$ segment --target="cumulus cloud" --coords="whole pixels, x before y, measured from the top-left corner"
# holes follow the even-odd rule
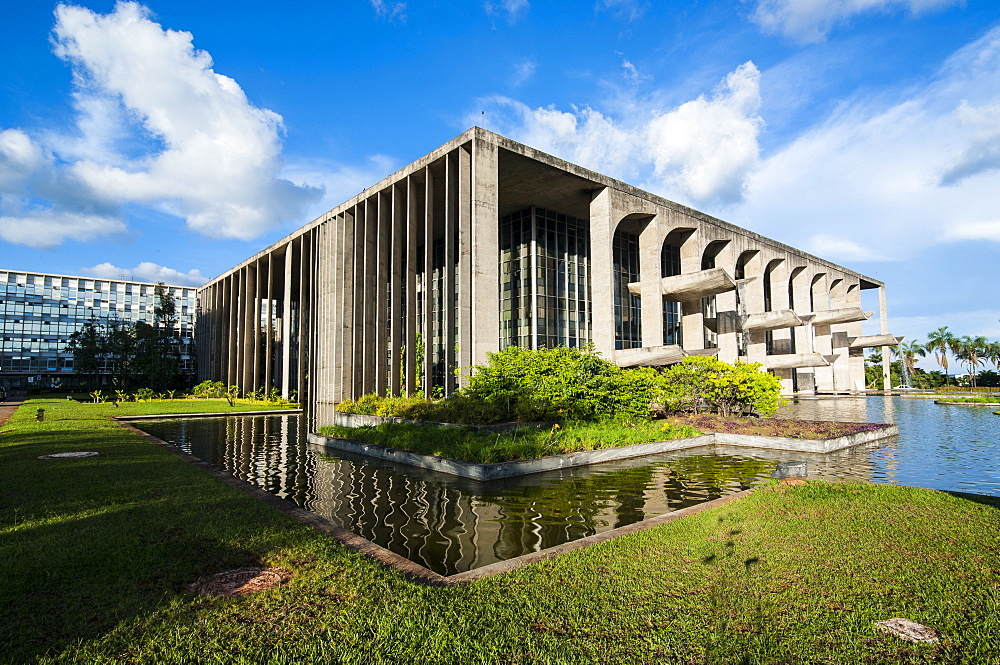
[[[83,274],[105,279],[123,279],[147,282],[163,282],[168,285],[187,286],[202,286],[207,280],[198,269],[192,269],[186,273],[150,262],[142,262],[133,268],[122,268],[107,262],[88,268],[83,268]]]
[[[875,107],[866,99],[844,104],[839,112],[764,160],[749,180],[746,201],[732,214],[732,220],[795,245],[813,246],[813,237],[825,235],[843,238],[872,254],[854,251],[855,260],[906,259],[922,249],[945,241],[965,239],[1000,240],[1000,224],[995,213],[1000,207],[1000,164],[989,158],[1000,134],[995,122],[987,121],[1000,103],[1000,28],[995,29],[953,54],[929,82],[893,103]],[[850,258],[851,247],[841,246],[842,253]]]
[[[833,28],[848,21],[855,16],[869,13],[905,10],[915,15],[959,3],[963,0],[757,0],[751,19],[768,32],[779,33],[801,43],[813,43],[823,41]]]
[[[648,147],[654,163],[654,174],[665,191],[681,191],[685,198],[699,202],[718,201],[726,204],[737,201],[742,197],[745,178],[757,167],[759,156],[758,134],[764,122],[757,113],[760,107],[760,73],[751,61],[729,74],[710,99],[702,96],[652,120],[648,126]]]
[[[125,223],[115,217],[68,212],[58,212],[45,209],[20,211],[16,216],[0,216],[0,238],[8,242],[40,249],[48,249],[56,246],[68,239],[86,241],[98,236],[121,232],[125,230]]]
[[[235,80],[215,72],[208,52],[194,50],[191,33],[163,29],[141,4],[120,1],[111,13],[103,15],[81,7],[58,5],[53,35],[54,52],[73,66],[76,131],[72,136],[46,132],[34,137],[12,128],[0,133],[0,161],[4,167],[0,181],[5,239],[39,247],[41,241],[29,241],[17,227],[19,218],[32,230],[47,219],[53,229],[44,246],[51,246],[69,238],[83,238],[124,229],[123,206],[134,203],[152,205],[186,220],[189,228],[209,236],[250,239],[286,221],[299,218],[303,210],[323,194],[320,189],[299,186],[280,177],[282,118],[271,111],[253,106]]]
[[[744,180],[759,162],[758,135],[764,123],[758,113],[760,105],[760,72],[748,61],[729,74],[710,96],[701,96],[672,109],[641,115],[642,111],[636,111],[626,117],[613,118],[588,106],[565,111],[554,108],[532,108],[508,97],[494,97],[483,101],[489,109],[489,126],[522,142],[591,169],[627,180],[646,180],[645,187],[683,203],[725,205],[739,200],[743,194]]]

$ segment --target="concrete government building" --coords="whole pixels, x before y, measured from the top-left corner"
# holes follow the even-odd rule
[[[716,354],[721,360],[758,362],[781,379],[785,393],[846,392],[865,389],[863,348],[899,343],[887,330],[884,285],[877,280],[479,128],[473,128],[200,287],[196,340],[200,377],[238,385],[245,391],[275,386],[309,404],[335,403],[367,393],[447,395],[463,382],[471,366],[506,346],[544,347],[588,344],[621,366],[667,365],[693,354]],[[881,334],[864,336],[861,290],[879,289]]]

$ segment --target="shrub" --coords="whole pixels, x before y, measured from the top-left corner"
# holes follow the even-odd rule
[[[198,398],[217,398],[224,397],[227,393],[226,385],[221,381],[215,381],[207,380],[198,384],[191,389],[191,395]]]
[[[780,398],[780,381],[773,375],[760,371],[760,364],[737,362],[733,366],[710,356],[690,356],[661,373],[662,401],[668,409],[697,412],[705,405],[725,416],[757,412],[762,415],[769,415],[775,412],[782,402]]]
[[[568,419],[593,421],[610,419],[641,420],[648,418],[650,404],[659,391],[656,371],[648,368],[625,370],[602,358],[591,349],[561,346],[533,351],[511,346],[495,354],[489,354],[487,365],[474,367],[468,385],[460,392],[464,397],[490,405],[507,418],[526,420]]]

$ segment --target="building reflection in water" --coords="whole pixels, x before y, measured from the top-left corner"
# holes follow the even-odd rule
[[[646,519],[750,487],[767,479],[782,456],[751,459],[744,450],[722,457],[704,452],[673,453],[483,483],[339,452],[333,455],[304,443],[304,417],[293,415],[176,419],[143,422],[141,428],[230,473],[320,515],[384,547],[446,576],[526,554]]]
[[[142,422],[142,428],[214,465],[339,524],[391,550],[445,575],[460,572],[598,533],[744,489],[765,480],[780,461],[807,461],[810,477],[838,480],[869,480],[1000,496],[1000,458],[994,453],[1000,436],[1000,419],[989,408],[937,406],[927,399],[877,396],[801,399],[783,408],[779,416],[801,419],[899,423],[900,436],[826,455],[715,446],[485,483],[480,483],[339,452],[333,455],[304,443],[304,415],[174,419]]]

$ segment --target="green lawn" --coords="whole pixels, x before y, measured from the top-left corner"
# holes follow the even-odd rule
[[[994,396],[970,397],[947,397],[943,396],[939,401],[948,403],[965,404],[972,404],[995,405],[1000,403],[1000,397]]]
[[[1000,500],[976,500],[932,491],[876,485],[769,486],[737,502],[467,586],[434,588],[416,585],[222,483],[201,470],[103,419],[112,412],[149,411],[152,405],[93,406],[54,400],[26,403],[0,431],[0,516],[0,660],[8,662],[153,663],[971,663],[1000,663]],[[229,599],[196,597],[184,587],[202,575],[255,563],[289,567],[295,574],[288,586],[255,596]],[[874,630],[874,621],[903,616],[940,630],[941,644],[916,646]],[[37,460],[38,454],[95,449],[101,456],[75,460]],[[37,406],[48,409],[45,423],[33,421]],[[192,403],[163,404],[177,411]]]
[[[595,450],[696,436],[702,433],[693,427],[657,421],[630,425],[611,423],[569,423],[547,427],[526,426],[510,432],[497,433],[466,427],[443,427],[403,423],[384,423],[376,426],[352,427],[333,425],[320,427],[321,434],[420,453],[483,464],[532,459],[589,450]]]

